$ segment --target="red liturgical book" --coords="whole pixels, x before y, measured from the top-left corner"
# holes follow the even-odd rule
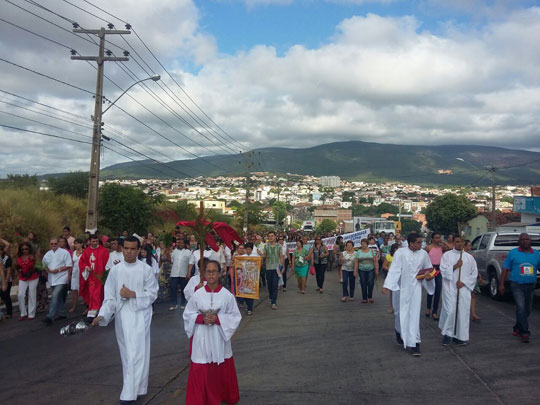
[[[428,268],[430,269],[423,269],[418,272],[416,276],[417,279],[420,280],[424,279],[426,276],[426,274],[430,274],[432,278],[437,276],[440,272],[440,271],[433,268]]]

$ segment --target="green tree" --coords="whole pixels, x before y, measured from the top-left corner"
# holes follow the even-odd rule
[[[189,221],[193,220],[198,216],[197,209],[196,205],[191,204],[186,200],[179,200],[175,205],[174,209],[180,219],[181,220],[185,220]]]
[[[286,205],[285,202],[281,201],[277,201],[272,205],[272,209],[274,216],[274,218],[279,219],[280,225],[284,220],[287,213]]]
[[[437,231],[445,234],[454,233],[458,233],[458,225],[465,222],[477,213],[476,207],[464,196],[460,196],[450,193],[435,198],[426,208],[426,218],[428,223],[428,227],[433,231]]]
[[[410,219],[406,218],[402,218],[401,221],[402,227],[401,234],[406,236],[407,235],[412,232],[420,233],[421,231],[421,223],[417,221]],[[397,216],[395,217],[390,217],[389,220],[393,220],[397,222],[398,218]]]
[[[86,198],[88,193],[89,179],[87,172],[75,171],[63,176],[57,177],[52,177],[47,180],[47,184],[50,190],[59,195],[70,195],[82,199]]]
[[[329,232],[333,232],[337,227],[337,225],[335,221],[328,219],[324,219],[322,222],[317,225],[316,232],[320,234],[323,233]]]
[[[150,198],[141,190],[137,188],[129,186],[123,186],[116,184],[106,184],[100,188],[99,201],[99,205],[100,219],[99,226],[110,229],[113,234],[121,234],[124,229],[131,233],[136,232],[143,235],[147,230],[152,221],[152,217],[154,206]]]
[[[352,191],[344,191],[342,195],[342,201],[345,202],[354,202],[355,198],[354,200],[355,193]]]
[[[7,174],[6,179],[0,180],[0,186],[3,188],[11,188],[18,189],[30,187],[37,188],[39,184],[38,180],[36,175],[22,174]]]
[[[265,216],[262,210],[263,208],[261,203],[255,202],[257,203],[248,203],[248,226],[256,226],[261,224],[265,221]],[[243,227],[244,219],[244,210],[245,208],[243,204],[242,206],[237,206],[237,210],[235,215],[237,227],[241,229]]]

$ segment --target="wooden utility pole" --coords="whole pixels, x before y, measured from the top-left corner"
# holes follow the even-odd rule
[[[496,195],[495,180],[495,176],[496,168],[492,166],[488,169],[491,174],[492,199],[491,220],[491,230],[492,232],[496,232],[497,227],[496,212]]]
[[[102,118],[103,92],[104,61],[128,61],[127,52],[124,57],[111,57],[111,52],[107,50],[107,56],[105,56],[105,36],[109,34],[130,34],[131,30],[113,30],[111,24],[108,31],[103,27],[97,30],[77,28],[72,29],[74,33],[93,34],[99,36],[99,52],[98,56],[80,56],[72,55],[71,60],[80,60],[93,61],[97,62],[97,79],[95,99],[95,106],[93,118],[93,129],[91,159],[89,175],[88,201],[86,223],[86,230],[92,233],[96,233],[98,222],[98,196],[99,182],[100,160],[101,134]]]
[[[254,152],[250,151],[247,154],[247,159],[248,157],[247,164],[246,183],[245,187],[246,189],[245,196],[244,209],[243,228],[243,232],[246,233],[248,229],[248,219],[249,197],[249,187],[251,170],[253,165],[252,160],[253,153]]]

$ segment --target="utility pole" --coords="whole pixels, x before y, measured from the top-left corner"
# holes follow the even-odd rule
[[[99,36],[99,52],[98,56],[80,56],[72,55],[70,59],[75,60],[95,61],[98,65],[94,115],[92,116],[93,120],[93,129],[91,159],[89,175],[88,201],[86,223],[86,230],[95,233],[97,229],[98,221],[98,196],[99,182],[100,160],[101,134],[102,118],[103,92],[104,61],[129,61],[128,54],[130,53],[124,52],[125,57],[111,57],[111,52],[105,49],[105,36],[109,34],[130,34],[131,30],[113,30],[114,26],[111,24],[108,25],[109,29],[102,28],[98,29],[86,29],[78,28],[78,24],[74,23],[73,33],[92,34]],[[131,28],[127,25],[126,28]]]
[[[243,229],[244,233],[246,233],[248,229],[248,217],[249,197],[249,193],[250,173],[253,165],[252,160],[253,153],[254,152],[250,151],[247,154],[247,158],[248,158],[247,162],[246,185],[245,187],[246,189],[244,207],[244,220]]]
[[[280,203],[279,205],[280,199],[279,200],[281,189],[278,188],[277,198],[276,221],[276,230],[279,230],[280,228],[280,217],[279,212],[280,214]]]
[[[495,232],[497,228],[496,211],[496,198],[495,179],[495,175],[496,169],[493,165],[488,169],[491,174],[492,199],[491,221],[492,232]]]

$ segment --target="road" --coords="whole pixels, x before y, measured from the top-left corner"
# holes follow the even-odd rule
[[[387,313],[388,298],[380,295],[380,280],[374,304],[361,304],[359,300],[342,304],[337,274],[330,272],[327,276],[325,294],[315,293],[314,277],[309,278],[307,295],[296,294],[291,277],[288,292],[279,294],[277,311],[270,310],[265,293],[251,317],[245,317],[233,340],[233,350],[237,368],[242,404],[308,404],[409,403],[430,402],[456,404],[514,403],[527,404],[539,403],[540,394],[540,340],[535,340],[540,328],[540,311],[536,310],[531,316],[531,343],[525,345],[511,335],[514,307],[512,302],[496,302],[485,296],[479,296],[478,311],[483,320],[471,324],[471,341],[467,347],[441,347],[441,337],[435,321],[421,316],[422,358],[413,358],[394,342],[393,316]],[[57,322],[52,326],[43,325],[41,313],[37,320],[20,322],[11,320],[0,323],[0,353],[4,367],[0,403],[19,404],[117,404],[121,388],[121,366],[113,327],[94,328],[85,334],[67,337],[59,336],[59,328],[70,321]],[[180,311],[168,312],[166,304],[158,304],[152,322],[152,353],[148,395],[138,400],[139,404],[173,404],[184,403],[186,381],[189,369],[188,341],[184,333]]]

